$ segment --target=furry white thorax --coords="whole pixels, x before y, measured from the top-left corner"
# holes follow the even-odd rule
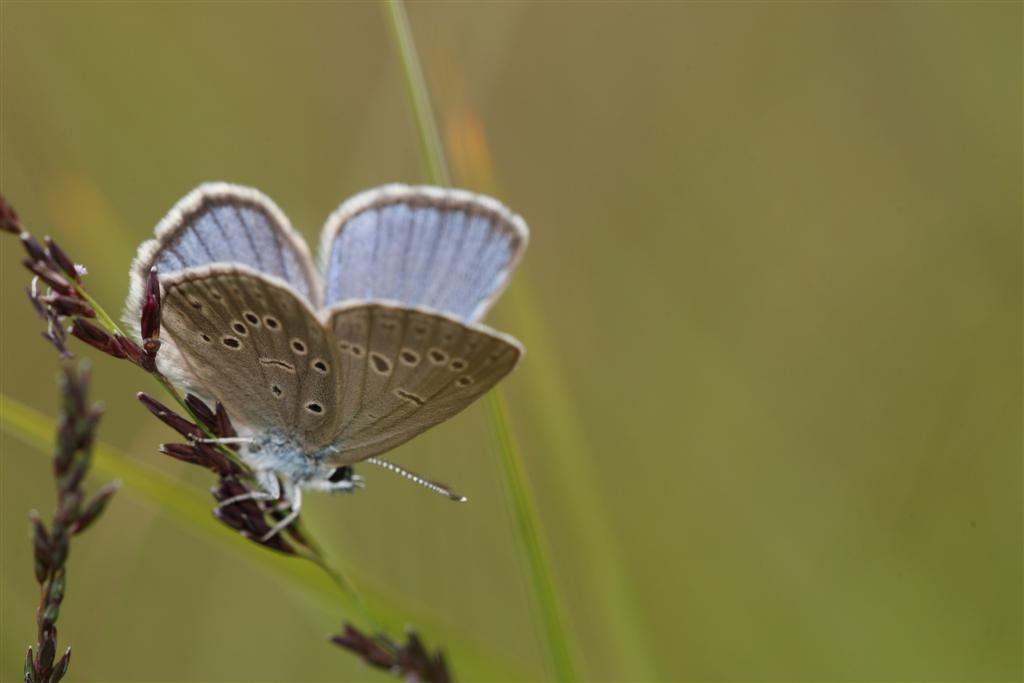
[[[275,430],[259,432],[239,427],[239,434],[252,442],[242,444],[239,454],[245,464],[258,472],[271,472],[300,488],[327,491],[349,491],[362,486],[360,477],[333,482],[329,479],[339,466],[326,463],[326,458],[336,452],[331,446],[312,452],[306,451],[294,437]]]

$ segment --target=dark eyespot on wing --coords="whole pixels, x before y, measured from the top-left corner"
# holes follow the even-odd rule
[[[378,373],[385,374],[389,373],[391,369],[391,363],[386,357],[379,353],[373,352],[369,356],[373,364],[374,368]]]

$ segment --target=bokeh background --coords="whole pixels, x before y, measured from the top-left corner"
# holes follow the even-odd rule
[[[496,193],[530,222],[533,239],[522,269],[488,321],[523,340],[530,352],[504,388],[584,674],[593,680],[1018,680],[1022,678],[1022,7],[1021,3],[764,3],[416,3],[408,9],[457,184]],[[89,288],[110,310],[120,310],[134,250],[177,199],[203,180],[256,185],[275,199],[309,241],[343,198],[381,182],[424,180],[408,101],[383,10],[377,3],[3,2],[0,29],[1,188],[34,232],[52,235],[90,269]],[[72,678],[82,681],[183,681],[386,680],[324,641],[345,616],[317,572],[247,544],[209,521],[186,518],[172,501],[127,484],[101,523],[74,545],[60,637],[73,646]],[[458,507],[374,469],[365,492],[352,497],[308,496],[307,521],[393,627],[411,622],[447,651],[462,680],[535,680],[549,675],[483,409],[476,407],[391,454],[397,462],[457,486],[472,502]],[[18,681],[36,606],[26,512],[52,510],[52,482],[43,452],[12,433],[8,419],[1,438],[2,600],[0,679]],[[172,435],[136,404],[134,393],[156,387],[128,365],[97,357],[94,395],[108,405],[101,440],[191,500],[205,502],[209,475],[155,453]],[[45,415],[54,415],[56,362],[24,297],[20,247],[2,239],[0,387],[6,396]]]

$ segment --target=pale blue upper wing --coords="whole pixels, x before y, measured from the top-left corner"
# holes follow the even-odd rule
[[[185,269],[215,263],[235,263],[244,265],[283,281],[315,307],[319,305],[320,295],[316,271],[304,240],[292,229],[286,217],[272,201],[257,190],[223,183],[208,183],[199,186],[176,204],[156,228],[156,238],[142,244],[130,271],[131,287],[126,309],[126,321],[131,325],[137,325],[145,284],[151,267],[156,266],[162,277]]]
[[[390,300],[406,306],[428,307],[469,323],[480,319],[503,289],[527,244],[528,232],[525,222],[494,199],[464,191],[422,186],[388,185],[359,194],[345,203],[328,218],[320,244],[325,282],[324,307],[350,300]]]

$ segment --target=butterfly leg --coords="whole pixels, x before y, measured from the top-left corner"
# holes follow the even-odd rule
[[[250,491],[246,493],[237,495],[220,502],[217,508],[218,510],[233,504],[247,500],[261,501],[278,500],[282,493],[280,484],[275,474],[270,470],[260,470],[256,472],[256,478],[259,489]]]
[[[291,510],[288,514],[270,529],[259,541],[265,542],[276,535],[289,526],[297,519],[300,511],[302,500],[301,489],[290,480],[286,480],[284,490],[284,497],[282,503],[287,503]]]
[[[199,443],[210,444],[237,445],[246,444],[252,444],[254,439],[246,437],[221,437],[219,438],[206,438],[196,439],[195,441]]]

